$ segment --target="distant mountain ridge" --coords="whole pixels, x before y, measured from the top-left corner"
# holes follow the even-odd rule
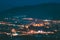
[[[16,15],[27,15],[38,18],[45,18],[43,17],[47,18],[50,17],[48,18],[53,17],[55,19],[60,19],[59,16],[60,18],[60,4],[58,3],[43,3],[45,4],[40,4],[32,6],[28,6],[20,7],[16,7],[6,10],[2,12],[1,13],[2,17],[3,15],[3,14],[7,16],[10,16],[13,15],[11,16]]]

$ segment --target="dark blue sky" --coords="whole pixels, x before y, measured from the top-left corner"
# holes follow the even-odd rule
[[[26,14],[31,16],[31,15],[35,17],[36,16],[37,18],[41,18],[42,17],[43,18],[44,17],[48,18],[48,17],[56,18],[59,19],[60,16],[60,0],[0,0],[0,14],[1,14],[0,16],[2,15],[3,17],[4,15],[10,15],[11,14],[11,15],[16,15],[17,14],[17,15]],[[26,6],[26,7],[20,7],[20,6]],[[40,5],[41,3],[42,5]],[[17,12],[19,12],[18,14]],[[33,5],[33,7],[32,6]],[[3,14],[5,14],[3,15]],[[47,4],[46,4],[47,3]],[[49,3],[50,3],[50,4]],[[52,4],[51,4],[52,3]],[[30,5],[30,6],[29,5]],[[34,6],[35,5],[35,6]],[[38,5],[39,5],[39,6]],[[28,6],[29,6],[29,7]],[[17,8],[16,8],[17,7]],[[32,13],[32,14],[31,14]],[[34,15],[35,15],[35,16]]]
[[[32,5],[40,4],[45,3],[60,3],[60,0],[0,0],[0,11],[8,9],[14,7],[19,6]]]

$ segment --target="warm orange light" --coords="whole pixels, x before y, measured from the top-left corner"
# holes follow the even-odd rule
[[[37,27],[41,26],[44,26],[44,24],[33,24],[33,26],[39,26]]]
[[[10,31],[14,33],[17,31],[14,29],[14,28]]]
[[[44,24],[49,24],[49,22],[45,22]]]
[[[29,25],[25,26],[27,28],[30,26],[27,26]]]

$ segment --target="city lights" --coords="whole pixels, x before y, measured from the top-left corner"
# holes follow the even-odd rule
[[[13,17],[13,18],[10,18],[10,19],[8,18],[8,19],[7,18],[4,18],[5,21],[0,21],[0,25],[4,26],[4,28],[3,29],[5,29],[5,27],[8,27],[10,31],[10,33],[7,32],[5,34],[7,34],[7,35],[17,36],[17,35],[33,35],[33,34],[55,34],[55,32],[58,32],[58,30],[56,30],[57,29],[57,26],[56,25],[58,24],[58,27],[60,22],[59,20],[49,20],[47,19],[47,20],[35,19],[35,18],[20,18],[19,16],[18,18]],[[54,28],[56,27],[56,29],[53,29]],[[18,31],[19,31],[19,34],[18,34]],[[0,29],[2,29],[1,27]],[[10,21],[10,20],[12,20]],[[7,19],[7,20],[6,19]],[[8,20],[8,21],[7,20]],[[53,29],[53,30],[52,29]],[[51,30],[52,30],[52,31]]]

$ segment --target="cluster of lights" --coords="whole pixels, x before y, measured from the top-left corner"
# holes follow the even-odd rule
[[[37,27],[41,27],[46,25],[50,25],[50,21],[51,21],[53,20],[41,20],[45,23],[35,23],[35,22],[39,21],[36,19],[34,23],[32,23],[32,25],[36,27],[37,25]],[[55,32],[47,32],[40,30],[36,31],[32,30],[27,31],[29,32],[23,32],[21,33],[32,34],[39,34],[37,33],[42,34],[53,34]],[[0,24],[11,26],[17,26],[21,28],[27,27],[26,28],[28,29],[30,25],[30,24],[26,25],[22,24],[24,25],[20,25],[12,24],[4,22],[0,22]],[[23,20],[29,20],[30,21],[35,19],[32,18],[23,18]],[[15,35],[13,36],[17,35],[19,34],[17,34],[15,29],[12,29],[12,32],[16,33],[12,35]],[[56,22],[60,23],[60,21],[52,21],[55,23],[58,23]],[[46,26],[46,28],[49,28],[49,26]],[[57,30],[53,30],[56,32],[57,32]],[[16,20],[15,23],[18,23]],[[9,18],[4,18],[7,19]],[[13,20],[15,20],[14,18]]]

